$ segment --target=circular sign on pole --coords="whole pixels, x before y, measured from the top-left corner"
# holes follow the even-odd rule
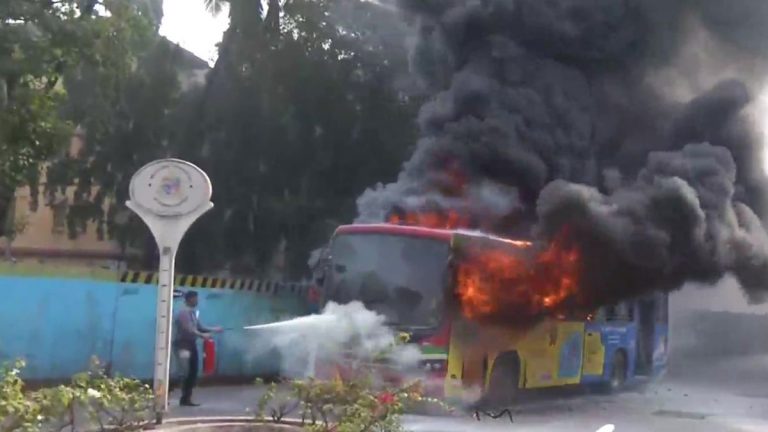
[[[154,375],[155,412],[157,424],[161,422],[168,408],[168,391],[173,307],[171,302],[175,296],[174,285],[174,263],[177,249],[184,235],[192,224],[201,216],[214,206],[211,202],[212,188],[209,178],[200,168],[186,161],[175,159],[165,159],[152,162],[139,169],[132,179],[129,188],[130,200],[125,204],[145,222],[155,238],[159,253],[155,348]]]
[[[133,176],[129,192],[131,201],[144,210],[158,216],[180,216],[192,213],[209,202],[212,194],[211,184],[207,175],[198,167],[188,162],[176,159],[165,159],[152,162],[144,166]]]

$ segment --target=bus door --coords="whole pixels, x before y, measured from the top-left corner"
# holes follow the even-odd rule
[[[637,302],[637,334],[636,371],[638,375],[651,375],[653,371],[653,359],[656,335],[656,320],[657,305],[654,297],[640,299]]]
[[[603,329],[606,321],[605,312],[605,308],[601,308],[588,319],[585,325],[584,350],[583,371],[582,369],[583,380],[600,379],[603,375],[605,360],[605,346],[603,342]]]
[[[654,345],[652,358],[653,366],[652,376],[657,376],[664,372],[667,366],[668,352],[668,294],[663,293],[657,295],[655,299],[656,303],[656,311],[655,316],[656,320],[654,334]]]
[[[631,303],[624,302],[614,305],[601,308],[585,323],[584,348],[584,358],[581,382],[586,383],[600,382],[608,378],[610,371],[610,365],[619,350],[625,351],[629,362],[628,370],[632,372],[633,359],[635,354],[634,343],[634,309]]]
[[[546,320],[527,331],[523,340],[519,343],[517,348],[521,356],[525,361],[524,371],[526,388],[536,388],[554,386],[557,378],[557,353],[560,337],[560,328],[555,320]]]
[[[517,347],[525,361],[525,388],[536,388],[578,383],[581,377],[584,324],[580,322],[561,320],[547,320],[527,332],[526,337]]]
[[[576,384],[580,382],[581,378],[583,363],[583,354],[585,330],[585,325],[583,321],[571,320],[557,321],[559,339],[558,337],[556,355],[557,373],[554,385],[561,385]]]

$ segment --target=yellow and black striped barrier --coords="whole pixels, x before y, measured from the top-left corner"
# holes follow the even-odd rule
[[[272,294],[278,294],[283,293],[287,294],[306,295],[309,290],[309,284],[301,282],[287,282],[268,280],[233,278],[218,277],[194,275],[176,275],[174,281],[175,286],[181,288],[225,289],[243,291],[252,291],[257,293]],[[143,284],[158,284],[158,276],[156,272],[133,271],[125,271],[120,276],[120,282],[124,283]]]

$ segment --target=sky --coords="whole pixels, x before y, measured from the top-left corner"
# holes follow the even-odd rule
[[[217,56],[217,49],[216,45],[221,39],[223,33],[226,29],[228,24],[228,14],[226,10],[222,11],[217,17],[213,17],[205,8],[203,0],[164,0],[163,8],[164,12],[163,20],[161,24],[160,33],[167,38],[185,48],[212,65],[215,61]]]

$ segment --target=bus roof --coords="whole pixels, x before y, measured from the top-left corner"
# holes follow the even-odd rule
[[[415,226],[391,224],[354,224],[352,225],[342,225],[337,228],[334,235],[345,234],[387,234],[429,238],[447,241],[451,241],[454,235],[461,235],[475,237],[480,237],[507,243],[520,247],[526,247],[531,246],[531,242],[518,240],[511,240],[483,233],[478,231],[438,229]]]
[[[335,232],[335,235],[344,234],[359,234],[363,233],[368,234],[384,234],[399,235],[431,238],[441,240],[450,241],[455,232],[454,230],[436,229],[414,226],[390,224],[354,224],[352,225],[343,225],[338,227]]]

